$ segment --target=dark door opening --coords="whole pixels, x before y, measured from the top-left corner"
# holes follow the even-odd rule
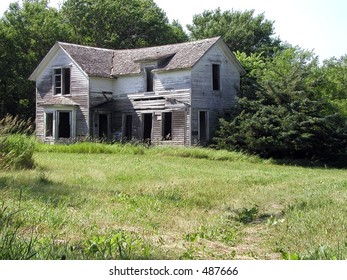
[[[162,126],[163,124],[162,131],[162,136],[163,140],[172,140],[172,112],[167,112],[163,114],[162,119]]]
[[[152,114],[150,113],[146,113],[148,114],[143,114],[143,138],[145,141],[149,141],[151,140],[152,128]]]
[[[99,137],[102,138],[107,138],[108,136],[108,115],[106,114],[99,114]]]
[[[201,144],[206,144],[207,140],[207,112],[205,111],[200,111],[199,114],[199,140]]]
[[[133,128],[132,124],[133,122],[132,115],[125,115],[125,129],[124,134],[125,140],[131,140],[132,138],[132,134]]]
[[[71,133],[70,116],[70,112],[59,112],[59,120],[58,137],[61,138],[69,138],[71,137]]]

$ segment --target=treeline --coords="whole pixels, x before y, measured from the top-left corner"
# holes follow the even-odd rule
[[[263,14],[255,15],[253,10],[247,11],[222,11],[218,9],[204,12],[193,17],[192,24],[187,26],[189,35],[176,20],[170,23],[164,11],[151,0],[65,0],[60,9],[50,8],[47,0],[25,0],[18,3],[11,4],[0,20],[0,119],[9,113],[24,119],[35,118],[35,85],[27,80],[29,76],[56,41],[61,41],[115,49],[143,47],[181,42],[217,36],[221,36],[241,62],[247,73],[242,79],[238,105],[229,120],[221,120],[221,125],[215,143],[217,147],[256,153],[266,157],[276,157],[334,159],[346,154],[347,140],[346,120],[347,116],[347,56],[320,61],[313,52],[294,47],[274,36],[274,22],[265,18]]]

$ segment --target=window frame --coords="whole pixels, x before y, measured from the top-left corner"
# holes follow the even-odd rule
[[[72,108],[68,106],[61,106],[63,107],[54,108],[56,107],[45,108],[44,113],[44,135],[44,139],[49,140],[69,139],[73,138],[72,139],[76,137],[76,108]],[[59,120],[60,122],[59,114],[62,112],[69,113],[70,138],[65,138],[59,137]],[[47,123],[48,119],[47,116],[48,114],[52,114],[52,134],[47,136]]]
[[[53,95],[71,95],[71,68],[72,67],[69,66],[65,67],[57,67],[53,68]],[[57,82],[58,84],[60,79],[60,86],[57,86]],[[68,71],[68,76],[67,74]],[[67,85],[68,82],[68,87]]]

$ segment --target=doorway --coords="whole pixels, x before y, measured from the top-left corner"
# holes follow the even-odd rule
[[[108,138],[108,114],[99,114],[99,137],[102,138]]]
[[[59,121],[58,130],[58,138],[70,138],[71,136],[71,131],[70,116],[70,112],[58,112],[58,123]]]
[[[142,115],[143,121],[143,140],[148,141],[152,140],[151,139],[152,129],[152,113],[147,113]]]
[[[124,116],[124,136],[125,140],[130,140],[132,139],[133,125],[133,116],[129,114]]]

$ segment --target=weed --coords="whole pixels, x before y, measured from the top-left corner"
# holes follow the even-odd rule
[[[120,259],[124,260],[135,259],[148,259],[150,256],[150,247],[144,243],[141,239],[137,238],[130,234],[124,231],[120,230],[110,237],[102,236],[97,236],[90,239],[86,241],[86,250],[84,251],[86,258],[97,259]]]

